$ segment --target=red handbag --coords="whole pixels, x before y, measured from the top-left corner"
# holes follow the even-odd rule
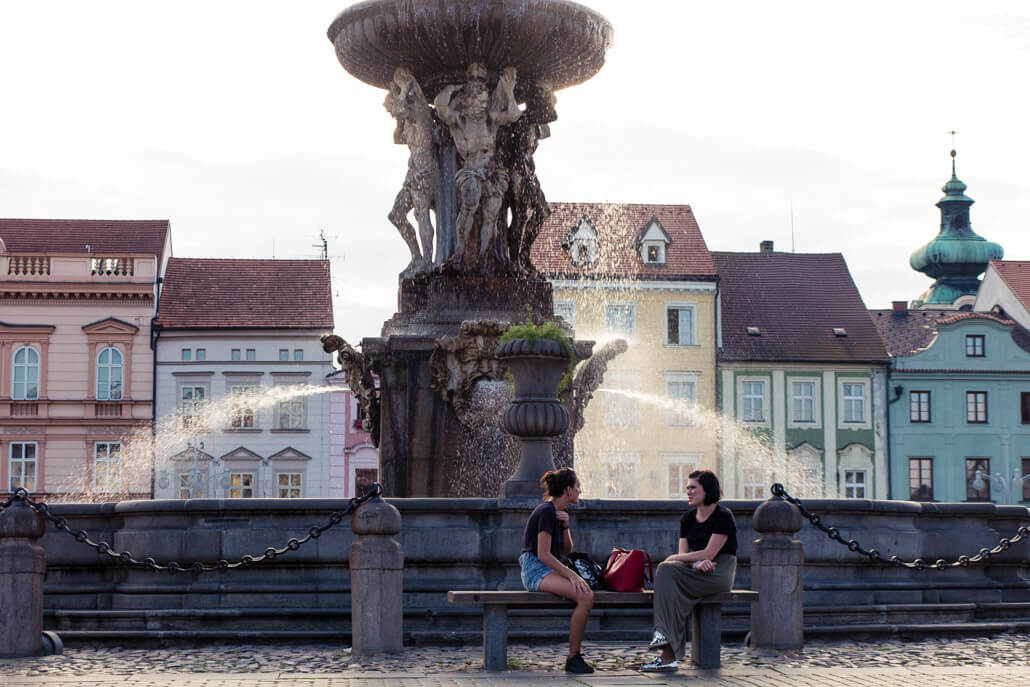
[[[647,553],[641,550],[629,550],[616,547],[609,558],[604,573],[604,581],[607,588],[612,591],[623,592],[636,592],[643,591],[648,579],[653,579],[653,571],[651,561]],[[645,561],[647,566],[648,576],[645,578]]]

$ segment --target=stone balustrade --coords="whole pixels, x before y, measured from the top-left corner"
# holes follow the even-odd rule
[[[351,634],[352,601],[349,561],[356,535],[343,524],[283,557],[245,569],[217,573],[173,575],[120,566],[51,527],[40,541],[47,555],[45,626],[68,640],[133,636],[245,638],[267,637],[340,638]],[[803,604],[805,632],[878,631],[908,622],[923,624],[1003,618],[1025,623],[1030,607],[1030,543],[1023,542],[981,566],[920,572],[873,563],[841,546],[806,522],[794,537],[803,547]],[[520,589],[517,561],[527,509],[475,499],[391,499],[405,522],[397,540],[403,553],[403,573],[395,560],[400,551],[383,540],[367,577],[403,576],[403,628],[406,639],[475,641],[482,624],[473,609],[455,608],[445,602],[448,589]],[[337,500],[197,500],[55,505],[52,510],[120,551],[184,563],[238,558],[301,536],[345,503]],[[805,505],[864,546],[909,559],[950,559],[989,548],[1030,521],[1026,507],[970,504],[812,500]],[[658,560],[675,550],[679,519],[685,504],[676,501],[608,500],[584,502],[571,513],[576,548],[603,562],[613,546],[643,548]],[[609,611],[593,613],[587,634],[599,638],[620,638],[647,631],[649,612]],[[752,568],[753,517],[759,501],[727,501],[738,520],[740,555],[736,588],[752,588]],[[564,636],[568,622],[528,612],[512,619],[511,636]],[[749,608],[726,608],[724,630],[741,635],[749,629]]]

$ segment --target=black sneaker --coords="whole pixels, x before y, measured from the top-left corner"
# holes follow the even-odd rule
[[[565,665],[565,672],[579,674],[589,674],[594,673],[594,669],[583,660],[581,653],[576,654],[567,658]]]

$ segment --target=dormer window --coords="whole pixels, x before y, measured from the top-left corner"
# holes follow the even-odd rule
[[[585,216],[578,225],[569,231],[562,245],[569,250],[571,262],[576,266],[581,267],[591,265],[597,260],[599,247],[599,239],[597,230]]]
[[[671,243],[671,239],[656,217],[652,217],[651,219],[638,236],[637,244],[640,251],[641,259],[645,265],[662,266],[666,264],[666,247]]]

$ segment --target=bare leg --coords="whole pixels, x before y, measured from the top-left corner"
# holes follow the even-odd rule
[[[570,622],[569,645],[568,655],[571,657],[580,652],[581,646],[586,624],[594,601],[594,596],[591,589],[584,593],[579,591],[565,578],[556,573],[552,573],[543,578],[538,590],[549,592],[576,602],[576,607],[573,612]]]
[[[422,260],[422,254],[418,244],[414,228],[407,219],[407,214],[413,207],[410,196],[406,189],[402,189],[397,195],[393,207],[388,216],[390,222],[396,227],[409,248],[412,257],[411,268],[418,266]]]

